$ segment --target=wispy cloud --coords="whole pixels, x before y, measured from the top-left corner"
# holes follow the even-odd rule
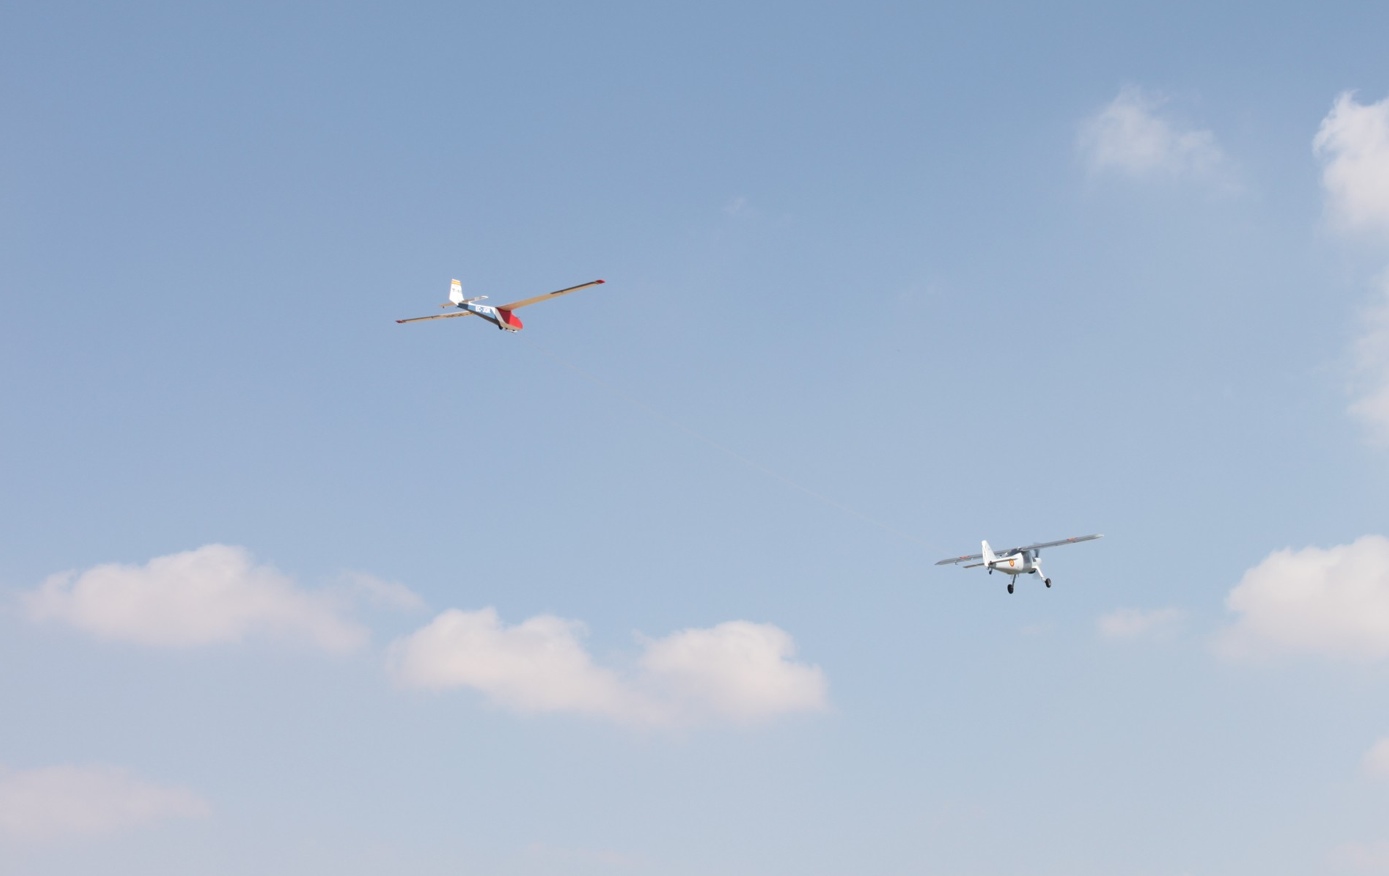
[[[257,564],[244,548],[214,544],[189,551],[155,558],[143,565],[103,564],[84,571],[55,574],[21,598],[30,620],[61,622],[103,639],[164,647],[188,647],[237,642],[257,635],[302,640],[330,651],[345,651],[366,643],[368,630],[345,616],[346,602],[333,592],[303,590],[293,580],[269,565]]]
[[[682,630],[660,639],[645,639],[633,670],[625,673],[597,664],[582,643],[584,624],[549,615],[536,616],[511,627],[503,624],[492,608],[476,611],[446,610],[421,630],[392,644],[389,661],[393,674],[402,685],[432,689],[469,688],[479,691],[494,705],[522,713],[578,713],[636,725],[694,724],[709,721],[755,722],[794,712],[821,710],[827,707],[827,685],[821,669],[794,661],[795,648],[791,636],[774,625],[732,620],[711,628]]]
[[[1389,842],[1381,841],[1343,844],[1332,851],[1330,858],[1331,865],[1338,870],[1346,872],[1370,874],[1389,874]]]
[[[400,582],[387,580],[362,572],[348,572],[343,575],[343,583],[353,594],[359,596],[367,603],[376,607],[405,612],[422,610],[427,606],[422,597]]]
[[[1097,621],[1098,630],[1103,637],[1114,640],[1129,640],[1171,633],[1183,618],[1183,613],[1177,608],[1147,609],[1123,608],[1102,616]]]
[[[1362,761],[1362,765],[1367,773],[1378,778],[1389,779],[1389,736],[1377,741],[1367,752]]]
[[[1313,655],[1365,661],[1389,659],[1389,538],[1369,534],[1351,543],[1326,549],[1312,547],[1276,551],[1248,572],[1226,598],[1226,605],[1239,616],[1218,638],[1219,651],[1230,657],[1247,658],[1287,654]]]
[[[1355,397],[1349,409],[1350,413],[1364,424],[1373,443],[1389,446],[1389,272],[1381,277],[1377,294],[1362,311],[1359,337],[1355,341],[1352,348],[1352,362]]]
[[[107,766],[83,766],[63,765],[15,772],[0,771],[0,832],[14,839],[41,841],[116,833],[167,819],[205,817],[211,812],[207,801],[187,790],[160,786],[144,781],[125,769]]]
[[[1124,86],[1112,102],[1082,123],[1077,138],[1077,148],[1092,173],[1106,173],[1138,178],[1170,178],[1209,175],[1226,161],[1212,132],[1185,127],[1163,110],[1168,100],[1133,86]]]

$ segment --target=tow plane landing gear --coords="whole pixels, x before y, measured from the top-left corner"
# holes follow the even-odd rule
[[[1007,592],[1011,595],[1014,591],[1014,584],[1011,580],[1007,586]]]

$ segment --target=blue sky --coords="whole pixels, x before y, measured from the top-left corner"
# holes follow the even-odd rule
[[[0,11],[0,284],[8,316],[0,325],[0,589],[0,873],[595,873],[1285,874],[1389,872],[1389,504],[1389,67],[1381,46],[1389,11],[1370,3],[1275,8],[1245,4],[708,5],[89,5],[55,3]],[[519,336],[468,319],[398,327],[436,307],[454,277],[495,304],[602,277],[606,285],[525,311]],[[1045,553],[1052,589],[932,564],[948,554],[1087,532],[1105,540]]]

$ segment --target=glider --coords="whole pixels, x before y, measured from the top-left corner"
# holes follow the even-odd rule
[[[460,280],[454,279],[451,283],[449,302],[442,304],[443,308],[457,307],[459,312],[395,320],[400,324],[431,320],[475,316],[483,318],[505,331],[518,332],[523,328],[522,321],[513,314],[517,309],[605,283],[601,279],[498,306],[477,304],[488,296],[464,297]]]
[[[1043,575],[1039,559],[1041,549],[1066,545],[1102,538],[1101,534],[1093,534],[1034,544],[1009,549],[996,554],[991,548],[987,540],[982,541],[982,553],[978,555],[967,555],[939,560],[936,565],[956,564],[974,560],[982,561],[968,563],[964,568],[986,567],[991,575],[996,570],[1014,577],[1025,574],[1034,574],[1040,576],[1047,587],[1051,588],[1052,580]],[[1014,583],[1011,577],[1006,589],[1010,594],[1014,592]]]

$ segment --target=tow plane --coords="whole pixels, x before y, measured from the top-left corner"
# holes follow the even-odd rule
[[[947,565],[967,563],[964,568],[986,567],[990,574],[997,570],[1011,577],[1007,585],[1008,594],[1014,592],[1014,579],[1019,575],[1034,574],[1043,580],[1047,588],[1051,588],[1052,580],[1043,574],[1040,563],[1040,553],[1042,549],[1072,544],[1102,538],[1101,534],[1093,534],[1034,544],[1008,549],[995,554],[987,540],[982,541],[982,552],[978,555],[967,555],[940,560],[935,565]]]
[[[431,320],[475,316],[485,319],[504,331],[519,332],[523,327],[521,320],[513,314],[515,310],[605,283],[601,279],[506,304],[495,306],[480,304],[487,296],[464,297],[460,280],[452,279],[448,302],[441,304],[442,308],[457,308],[456,312],[396,320],[400,324]]]

